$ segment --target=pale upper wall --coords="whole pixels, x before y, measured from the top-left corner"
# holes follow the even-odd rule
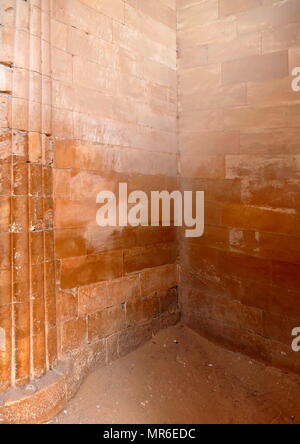
[[[54,47],[52,53],[53,76],[54,136],[147,150],[174,153],[176,148],[176,141],[174,136],[176,132],[176,39],[175,27],[176,21],[175,11],[163,2],[157,1],[154,8],[144,2],[126,1],[121,0],[103,2],[58,0],[53,2],[52,39]]]

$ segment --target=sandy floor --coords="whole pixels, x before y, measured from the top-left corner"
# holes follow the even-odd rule
[[[295,375],[289,375],[255,362],[244,356],[223,349],[205,340],[186,328],[179,325],[162,332],[143,347],[108,367],[100,369],[89,376],[76,396],[53,422],[59,424],[75,424],[79,423],[106,424],[157,423],[161,424],[188,423],[213,424],[211,423],[232,424],[248,423],[253,424],[300,423],[300,379]]]

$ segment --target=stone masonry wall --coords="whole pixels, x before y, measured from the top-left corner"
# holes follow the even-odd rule
[[[300,0],[2,0],[0,6],[0,422],[24,422],[45,421],[58,411],[75,392],[87,371],[94,365],[104,365],[140,345],[161,328],[179,321],[178,293],[184,322],[202,334],[271,364],[299,371],[299,356],[291,351],[291,330],[299,325],[300,307],[299,181],[300,95],[291,89],[293,67],[300,66]],[[96,195],[103,190],[117,191],[119,183],[128,183],[128,190],[156,191],[181,189],[205,191],[205,236],[193,240],[180,237],[173,227],[101,228],[96,225]],[[35,396],[21,388],[30,381]]]
[[[52,5],[52,69],[53,89],[52,93],[54,150],[55,242],[57,265],[57,285],[59,336],[59,352],[62,356],[89,345],[98,350],[100,362],[108,361],[126,353],[151,337],[153,332],[178,320],[177,303],[177,256],[176,231],[172,228],[100,228],[96,223],[97,204],[96,197],[100,191],[109,190],[118,193],[118,183],[128,183],[128,191],[176,189],[178,185],[177,158],[177,142],[176,10],[174,1],[100,0],[53,0]]]
[[[300,93],[292,91],[292,69],[300,64],[299,54],[300,44],[300,1],[293,0],[178,0],[179,93],[180,130],[179,141],[183,187],[206,191],[206,232],[204,238],[184,242],[182,246],[182,305],[184,322],[203,334],[271,363],[299,371],[300,367],[299,354],[291,351],[292,329],[299,325],[300,307],[300,240],[299,233],[300,171],[299,167],[300,141]]]
[[[59,359],[72,358],[80,362],[74,371],[80,379],[88,366],[90,353],[94,353],[93,362],[104,364],[140,345],[161,328],[178,322],[178,282],[176,233],[175,229],[146,228],[102,229],[96,225],[96,195],[102,190],[116,190],[119,182],[128,182],[129,191],[174,189],[178,188],[176,38],[176,13],[174,0],[139,1],[135,0],[2,0],[0,6],[0,202],[1,206],[0,229],[0,392],[10,387],[21,386],[42,376],[55,367]]]

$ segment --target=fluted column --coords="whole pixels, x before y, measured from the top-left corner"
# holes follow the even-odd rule
[[[0,238],[0,340],[0,391],[4,391],[14,383],[13,372],[14,363],[13,354],[14,329],[13,294],[12,251],[11,218],[12,192],[13,194],[12,177],[12,129],[11,118],[12,96],[12,69],[14,54],[15,14],[15,0],[3,0],[0,5],[0,108]]]
[[[50,9],[49,0],[7,0],[7,4],[2,13],[4,17],[9,15],[9,30],[7,34],[10,38],[4,68],[9,71],[10,89],[4,93],[9,103],[7,129],[10,151],[7,160],[10,182],[8,205],[9,220],[7,231],[9,239],[7,267],[10,280],[9,291],[10,297],[5,296],[4,309],[0,310],[0,379],[6,382],[4,389],[10,385],[19,386],[42,375],[50,368],[57,357],[56,334],[56,316],[53,215],[52,174],[51,107],[51,80]],[[1,349],[1,330],[2,332],[2,352]],[[1,289],[1,300],[4,293]]]

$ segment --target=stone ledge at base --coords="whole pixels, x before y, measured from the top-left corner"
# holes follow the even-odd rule
[[[67,360],[59,362],[55,369],[52,370],[39,379],[31,382],[25,386],[20,388],[12,388],[0,394],[0,424],[39,424],[48,422],[60,412],[65,407],[67,402],[76,394],[86,376],[95,368],[101,366],[105,366],[109,362],[125,355],[144,344],[146,342],[151,339],[153,333],[176,324],[180,321],[180,312],[176,311],[164,315],[147,323],[134,328],[126,330],[123,339],[124,345],[118,354],[112,356],[108,362],[103,341],[93,344],[86,345],[72,354]]]
[[[67,401],[66,393],[67,393],[66,375],[62,374],[54,370],[49,372],[40,379],[29,384],[23,388],[14,388],[9,390],[0,396],[0,424],[30,424],[43,423],[48,421],[61,411]]]

